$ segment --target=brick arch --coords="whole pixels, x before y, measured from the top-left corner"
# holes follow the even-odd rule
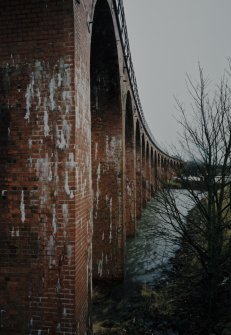
[[[166,171],[167,163],[166,157],[163,157],[163,176],[165,180],[166,175]]]
[[[135,137],[136,145],[135,143],[136,161],[136,218],[140,218],[141,217],[142,203],[142,168],[141,170],[142,165],[141,146],[141,141],[140,124],[138,119],[137,118],[136,125]]]
[[[161,156],[159,152],[157,155],[157,159],[158,173],[158,179],[160,175],[161,165]]]
[[[166,158],[166,177],[168,180],[169,174],[170,162],[168,158]]]
[[[153,197],[155,193],[155,167],[154,163],[155,165],[154,158],[154,150],[152,146],[151,148],[151,196]]]
[[[164,158],[162,154],[161,157],[161,176],[160,174],[161,180],[163,180],[164,174]]]
[[[126,236],[133,236],[135,233],[135,164],[135,158],[134,153],[135,155],[134,144],[134,127],[133,112],[131,95],[128,90],[126,98],[125,119],[125,174],[124,172],[125,180],[125,192],[124,190],[125,198],[125,212]]]
[[[92,269],[92,227],[93,231],[93,276],[97,279],[122,279],[124,271],[124,176],[125,153],[124,146],[124,110],[121,106],[121,98],[130,87],[133,103],[137,107],[136,162],[141,162],[136,175],[137,186],[139,181],[139,194],[137,201],[141,210],[142,198],[142,183],[145,179],[145,171],[142,167],[142,144],[143,148],[143,163],[145,168],[146,141],[155,148],[155,144],[143,118],[130,53],[121,1],[108,0],[60,1],[17,1],[17,6],[5,5],[1,28],[2,41],[0,50],[1,68],[0,89],[2,93],[0,111],[0,183],[1,189],[0,214],[1,218],[0,229],[0,295],[4,312],[2,316],[1,333],[18,335],[47,333],[86,334],[89,325]],[[143,188],[144,204],[146,204],[146,188]],[[140,133],[144,133],[142,143]],[[25,19],[20,19],[22,12]]]
[[[146,206],[147,199],[146,196],[146,141],[144,133],[142,135],[142,142],[141,140],[142,146],[142,167],[141,171],[142,175],[142,207],[145,208]]]
[[[158,153],[158,190],[161,186],[162,170],[162,157],[160,153]]]
[[[155,149],[154,156],[154,170],[155,186],[155,191],[157,191],[158,179],[158,155],[156,150]]]
[[[93,255],[93,278],[98,279],[109,278],[114,279],[121,278],[123,271],[123,250],[120,246],[123,240],[122,213],[122,201],[121,196],[123,187],[122,181],[122,112],[120,94],[119,69],[117,47],[113,22],[109,5],[106,0],[98,0],[95,7],[92,30],[91,49],[91,66],[90,71],[91,93],[91,131],[92,149],[91,153],[92,169],[93,209],[93,245],[92,249]]]
[[[166,180],[167,166],[167,161],[165,156],[162,156],[162,180],[164,181]]]
[[[147,201],[149,201],[151,197],[150,190],[150,185],[151,173],[151,169],[150,152],[150,146],[148,141],[147,140],[146,147],[146,197]]]

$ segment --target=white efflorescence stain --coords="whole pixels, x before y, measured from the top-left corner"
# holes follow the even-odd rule
[[[80,58],[80,64],[76,72],[75,78],[76,86],[77,101],[76,106],[76,127],[81,130],[84,134],[87,134],[87,137],[90,142],[90,136],[91,136],[89,124],[88,114],[90,110],[90,103],[86,97],[90,95],[89,84],[86,66],[85,67],[85,62],[83,62]]]
[[[57,138],[57,142],[56,143],[58,148],[64,150],[64,149],[68,149],[70,144],[71,128],[71,127],[65,119],[62,122],[62,128],[60,131],[57,125],[56,128]]]
[[[68,204],[62,204],[62,209],[63,219],[64,227],[63,231],[64,237],[65,239],[67,234],[66,230],[66,227],[68,223],[69,214],[68,209]]]
[[[52,179],[52,173],[49,160],[48,154],[46,152],[46,156],[45,158],[41,158],[37,159],[35,166],[37,175],[39,177],[40,181],[44,181]]]
[[[33,143],[31,138],[29,138],[28,143],[29,150],[30,149],[32,149],[32,145]]]
[[[29,122],[30,120],[30,111],[32,103],[32,102],[34,95],[34,85],[35,83],[34,74],[32,71],[31,78],[29,85],[27,87],[25,96],[26,100],[26,114],[24,118]]]
[[[51,165],[50,164],[49,168],[48,181],[51,182],[53,177]]]
[[[66,317],[67,317],[67,310],[64,306],[63,311],[63,316]]]
[[[33,124],[38,127],[31,130],[31,136],[28,142],[29,149],[31,150],[29,164],[30,169],[34,169],[40,183],[40,206],[47,206],[47,202],[49,198],[50,186],[51,181],[54,185],[54,196],[57,196],[61,188],[59,177],[59,150],[65,151],[64,172],[62,183],[65,192],[70,199],[74,198],[74,192],[71,188],[71,176],[78,171],[75,159],[74,152],[69,152],[71,140],[72,130],[71,118],[70,113],[74,104],[71,70],[70,65],[65,63],[64,59],[60,59],[58,63],[53,66],[45,61],[36,60],[29,79],[25,94],[25,103],[26,109],[24,118],[28,123],[33,121]],[[53,266],[55,260],[53,256],[55,251],[56,242],[58,210],[54,204],[50,209],[52,231],[47,241],[47,253],[50,258],[49,266]],[[85,78],[87,73],[81,73],[82,81],[78,83],[83,104],[86,100],[86,96],[89,92],[89,83]],[[67,235],[67,227],[69,216],[67,204],[63,204],[62,210],[63,212],[64,225],[63,233],[66,241]],[[89,136],[89,122],[88,117],[89,109],[85,103],[82,126],[84,130]],[[21,195],[20,210],[22,224],[26,219],[26,213],[24,199],[24,191],[22,190]],[[87,182],[81,175],[81,190],[82,196],[86,196]],[[54,149],[51,154],[48,149],[44,155],[44,148],[51,140],[54,145]],[[73,251],[71,245],[67,245],[67,257],[71,262],[71,256]],[[19,229],[14,227],[11,233],[14,237],[19,235]],[[39,146],[39,155],[33,155],[33,146]]]
[[[55,78],[53,78],[55,77],[51,78],[49,85],[49,90],[50,96],[49,94],[50,103],[50,107],[53,112],[54,110],[56,105],[55,104],[55,95],[56,87]]]
[[[75,162],[74,157],[74,153],[69,153],[69,162],[68,160],[67,164],[70,169],[74,169],[76,165]]]
[[[39,87],[37,87],[36,91],[37,103],[36,109],[37,111],[40,109],[42,98],[41,100],[41,95]]]
[[[11,237],[19,237],[20,235],[19,229],[17,226],[16,230],[14,227],[12,227],[11,232]]]
[[[49,119],[47,105],[47,100],[45,97],[44,102],[44,135],[45,137],[49,136],[49,130],[50,132],[49,123]]]
[[[53,234],[55,235],[57,231],[57,223],[56,212],[56,208],[55,204],[53,204],[52,209],[52,224]]]
[[[29,123],[32,112],[32,105],[37,112],[37,120],[39,116],[38,112],[42,104],[43,108],[44,136],[47,137],[52,135],[51,129],[51,125],[49,125],[49,112],[53,113],[59,109],[61,112],[61,124],[54,123],[52,126],[56,132],[56,145],[60,150],[68,149],[70,144],[71,126],[68,121],[68,115],[71,109],[73,97],[72,96],[70,65],[65,64],[63,59],[60,59],[58,67],[59,72],[57,73],[49,74],[49,64],[47,65],[43,62],[36,60],[34,70],[31,74],[29,83],[27,86],[25,95],[26,103],[26,113],[24,117]],[[62,87],[61,100],[61,105],[57,106],[57,95],[59,87]],[[41,96],[41,92],[44,92],[44,87],[46,87],[46,92],[44,97]],[[36,124],[39,124],[38,119]]]
[[[65,183],[64,188],[67,195],[68,195],[72,200],[74,197],[73,191],[70,190],[69,185],[69,180],[68,171],[65,171]]]
[[[26,216],[25,214],[25,210],[24,195],[24,190],[22,190],[21,193],[21,201],[20,206],[21,218],[21,222],[24,223],[25,221]]]

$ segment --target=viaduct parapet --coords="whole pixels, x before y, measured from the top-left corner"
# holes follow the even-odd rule
[[[104,0],[0,0],[0,186],[0,330],[1,334],[34,335],[72,334],[85,335],[89,327],[89,306],[91,299],[92,279],[122,280],[124,272],[124,258],[126,237],[135,235],[136,220],[157,189],[159,177],[169,178],[179,162],[162,151],[155,141],[144,118],[139,98],[130,52],[122,1]]]

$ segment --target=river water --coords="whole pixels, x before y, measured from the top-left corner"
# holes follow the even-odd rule
[[[155,285],[156,280],[162,276],[162,269],[167,266],[170,259],[176,251],[177,247],[161,236],[157,233],[159,226],[164,224],[163,219],[155,212],[156,203],[158,200],[158,195],[148,203],[146,209],[143,211],[142,216],[137,225],[137,232],[135,237],[127,241],[126,262],[126,281],[141,284],[147,284],[151,286]],[[187,215],[187,211],[194,205],[189,203],[189,193],[185,190],[172,190],[177,204],[177,206],[183,215]]]
[[[94,334],[102,333],[102,328],[105,332],[110,327],[110,331],[119,324],[127,332],[120,332],[114,334],[126,334],[130,335],[139,334],[177,335],[180,333],[176,330],[171,330],[172,326],[165,320],[156,321],[143,311],[143,301],[140,295],[140,287],[144,284],[154,287],[158,279],[163,278],[163,267],[169,266],[169,261],[176,251],[177,247],[165,240],[163,236],[157,234],[158,228],[165,223],[162,218],[156,214],[155,206],[159,203],[158,196],[157,196],[149,202],[140,219],[137,224],[137,232],[135,237],[127,240],[126,261],[126,269],[125,282],[108,288],[103,285],[94,288],[93,319],[93,324]],[[190,209],[190,201],[187,191],[181,190],[173,190],[174,194],[174,198],[183,215],[187,215],[187,209]],[[166,330],[158,331],[159,324],[162,328],[163,323]]]

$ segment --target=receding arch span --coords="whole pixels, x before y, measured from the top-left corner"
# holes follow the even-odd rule
[[[150,201],[151,196],[150,189],[151,174],[150,157],[150,146],[148,141],[147,140],[146,149],[146,197],[147,201]]]
[[[144,134],[142,134],[142,207],[145,208],[146,206],[147,199],[146,198],[146,143]]]
[[[154,168],[155,172],[154,170],[155,182],[155,192],[157,191],[158,185],[158,157],[157,152],[155,149],[154,156]]]
[[[164,173],[164,158],[161,154],[160,163],[160,181],[163,181]]]
[[[135,135],[136,141],[136,147],[135,145],[136,151],[136,218],[140,218],[141,217],[142,203],[142,174],[141,167],[142,163],[141,152],[141,140],[140,125],[138,119],[136,122],[136,137]]]
[[[132,102],[130,92],[128,91],[126,99],[125,120],[125,199],[125,206],[126,234],[128,236],[133,236],[135,233],[135,167],[134,162],[135,164],[134,155],[135,154],[134,147],[134,124],[133,115]]]
[[[167,177],[168,169],[168,161],[166,157],[163,159],[164,169],[163,168],[164,176],[163,174],[164,181],[166,181],[168,176]]]
[[[151,197],[153,197],[155,192],[155,176],[154,161],[154,151],[152,146],[151,148]]]
[[[125,122],[125,134],[126,138],[125,139],[127,144],[128,142],[129,146],[133,140],[134,123],[133,118],[132,101],[130,92],[128,90],[126,100],[126,105]]]
[[[123,243],[123,236],[122,215],[123,215],[122,204],[122,119],[119,76],[119,70],[117,48],[115,34],[111,12],[107,0],[98,0],[96,4],[92,28],[91,51],[90,77],[91,95],[91,127],[92,149],[91,155],[92,161],[93,214],[93,279],[120,279],[123,275],[123,248],[121,246]]]

